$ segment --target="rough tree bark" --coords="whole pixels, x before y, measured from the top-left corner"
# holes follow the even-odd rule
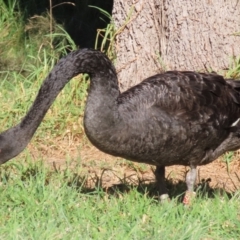
[[[240,32],[240,5],[239,0],[179,0],[175,1],[171,0],[130,0],[126,1],[118,0],[114,0],[113,17],[117,28],[122,28],[116,39],[117,67],[120,81],[125,89],[139,82],[145,78],[166,69],[191,70],[197,70],[204,71],[208,70],[219,71],[226,68],[229,64],[232,57],[240,55],[240,36],[236,33]]]

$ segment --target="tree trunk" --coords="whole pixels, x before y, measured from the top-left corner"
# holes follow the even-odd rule
[[[206,70],[220,71],[227,68],[232,57],[240,55],[240,36],[237,34],[240,30],[240,4],[238,0],[180,0],[176,1],[168,0],[131,0],[125,1],[119,0],[115,0],[113,8],[113,18],[116,24],[116,28],[120,30],[116,40],[117,66],[120,81],[125,89],[139,82],[145,78],[164,70],[193,70],[208,71]]]

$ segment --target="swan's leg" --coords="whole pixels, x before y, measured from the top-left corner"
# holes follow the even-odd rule
[[[169,198],[168,192],[166,187],[165,180],[165,167],[163,166],[157,166],[155,172],[154,171],[156,179],[159,191],[159,192],[160,198],[159,196],[160,201],[164,201]]]
[[[191,200],[195,197],[196,193],[194,191],[194,186],[196,181],[197,175],[197,170],[196,166],[191,165],[190,168],[190,169],[186,176],[187,191],[186,192],[183,200],[183,204],[188,205],[192,204],[191,203]]]

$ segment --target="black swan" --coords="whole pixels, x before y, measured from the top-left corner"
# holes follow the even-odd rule
[[[28,144],[52,103],[67,82],[79,73],[88,73],[91,79],[84,117],[84,124],[86,135],[93,144],[102,151],[115,156],[119,156],[133,161],[156,165],[155,173],[159,188],[159,193],[163,200],[167,195],[167,190],[165,186],[165,166],[179,164],[191,167],[186,178],[188,193],[192,193],[196,176],[196,166],[210,163],[225,152],[240,148],[240,83],[232,80],[225,80],[222,76],[215,74],[209,74],[186,71],[185,72],[171,71],[153,76],[122,93],[119,91],[117,75],[114,67],[106,55],[98,51],[90,49],[83,49],[72,52],[60,60],[44,81],[32,106],[20,123],[0,134],[0,160],[1,164],[18,155]]]

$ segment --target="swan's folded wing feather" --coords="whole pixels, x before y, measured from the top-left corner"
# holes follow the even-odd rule
[[[136,112],[146,111],[150,109],[154,109],[154,112],[164,113],[173,119],[177,119],[180,121],[187,121],[193,124],[208,124],[216,128],[220,127],[224,128],[230,126],[238,117],[239,108],[238,103],[240,99],[239,93],[219,75],[215,74],[210,74],[191,72],[185,72],[171,71],[163,74],[159,74],[151,77],[145,80],[140,84],[131,88],[122,94],[118,99],[120,107],[124,110],[126,108]]]

